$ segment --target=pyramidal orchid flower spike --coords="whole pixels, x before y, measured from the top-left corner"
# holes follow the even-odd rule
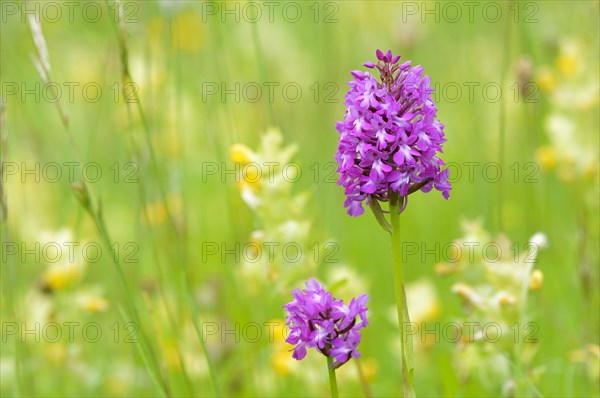
[[[346,111],[344,121],[338,122],[336,127],[340,135],[336,159],[340,176],[338,183],[344,187],[346,198],[344,205],[352,217],[364,214],[364,203],[370,207],[377,221],[391,236],[392,261],[400,342],[401,359],[399,363],[401,367],[400,390],[403,397],[415,397],[412,337],[405,335],[405,328],[410,322],[404,286],[399,214],[406,209],[408,196],[417,191],[429,192],[434,188],[442,193],[443,197],[448,199],[451,188],[448,169],[442,169],[445,164],[438,156],[445,141],[444,126],[437,118],[437,108],[431,97],[433,90],[430,85],[430,78],[423,74],[423,69],[420,65],[413,67],[411,61],[400,62],[400,57],[389,50],[384,54],[381,50],[376,50],[377,63],[368,62],[363,65],[369,69],[378,71],[378,78],[369,71],[352,71],[353,80],[349,82],[350,89],[345,98]],[[389,221],[381,207],[381,202],[387,202],[389,209]]]
[[[337,300],[314,279],[310,279],[306,284],[306,290],[293,289],[294,300],[282,307],[287,311],[286,323],[289,328],[290,332],[286,342],[294,346],[292,357],[300,361],[306,356],[308,348],[314,348],[326,357],[332,398],[338,398],[338,391],[335,370],[353,358],[359,358],[360,354],[357,349],[362,337],[360,330],[368,326],[367,311],[367,303],[369,298],[365,293],[351,300],[347,307],[342,300]]]
[[[368,326],[367,309],[368,295],[362,294],[358,297],[351,300],[349,305],[345,305],[342,300],[337,300],[314,279],[307,281],[305,290],[293,289],[294,300],[282,307],[287,311],[286,323],[289,328],[290,332],[286,342],[295,346],[292,357],[300,361],[307,355],[307,348],[314,348],[327,357],[332,358],[331,368],[338,368],[353,358],[359,358],[360,354],[357,349],[362,336],[360,330]]]
[[[411,61],[400,63],[400,55],[393,56],[391,50],[384,54],[380,49],[376,51],[378,63],[366,62],[365,67],[379,72],[379,79],[370,73],[356,70],[352,72],[353,80],[349,82],[350,89],[345,98],[346,112],[344,121],[338,122],[336,127],[340,134],[338,149],[335,158],[339,166],[338,170],[340,177],[338,184],[344,186],[346,197],[345,206],[351,216],[358,216],[364,213],[363,205],[365,201],[375,211],[379,204],[372,201],[387,202],[393,194],[401,198],[400,212],[407,206],[406,196],[418,190],[428,192],[435,188],[448,200],[451,186],[448,181],[449,169],[441,170],[444,163],[438,156],[445,141],[444,125],[436,119],[437,109],[431,97],[430,77],[423,75],[423,66],[411,67]]]

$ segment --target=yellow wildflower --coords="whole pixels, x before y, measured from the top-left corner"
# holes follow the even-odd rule
[[[106,311],[109,307],[108,301],[103,297],[99,295],[87,295],[79,297],[79,302],[79,306],[83,309],[91,313],[97,313]]]
[[[537,79],[537,83],[539,87],[542,91],[549,92],[553,90],[556,86],[556,79],[552,71],[547,68],[543,68],[538,74]]]
[[[556,165],[557,160],[556,153],[554,147],[550,146],[543,146],[538,148],[535,154],[536,161],[540,165],[542,169],[548,170],[552,170]]]
[[[233,162],[243,165],[249,164],[249,163],[253,162],[256,156],[252,150],[245,145],[237,143],[233,145],[230,149],[230,157]]]
[[[272,329],[273,335],[268,337],[273,339],[273,352],[271,358],[271,365],[277,374],[283,376],[289,375],[293,370],[296,365],[296,361],[292,357],[290,352],[293,348],[293,346],[285,342],[286,330],[285,322],[282,320],[273,320],[269,323],[275,324]]]
[[[529,286],[531,290],[540,290],[543,286],[544,276],[541,270],[536,269],[532,272],[530,282],[530,286]]]
[[[43,274],[43,280],[46,286],[47,286],[52,290],[59,290],[68,288],[81,280],[84,268],[83,263],[77,261],[72,262],[68,262],[56,264],[52,264]]]

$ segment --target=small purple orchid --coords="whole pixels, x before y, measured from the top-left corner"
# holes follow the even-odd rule
[[[367,310],[368,295],[362,294],[358,297],[351,300],[348,306],[344,305],[343,301],[334,299],[331,293],[326,291],[314,278],[306,282],[306,290],[293,289],[294,300],[282,307],[287,311],[286,324],[291,330],[286,342],[295,346],[292,357],[300,361],[306,356],[307,348],[314,348],[326,356],[333,359],[332,368],[338,368],[352,358],[361,357],[357,349],[362,336],[360,330],[368,325]]]
[[[387,202],[392,191],[401,197],[406,197],[417,190],[428,192],[433,188],[442,192],[447,200],[451,186],[448,180],[449,169],[440,170],[445,163],[436,155],[442,152],[442,145],[445,141],[443,124],[436,120],[437,108],[431,97],[430,77],[424,75],[421,65],[411,68],[411,61],[399,63],[400,55],[393,56],[391,50],[384,54],[381,50],[377,50],[378,63],[367,62],[363,66],[380,71],[380,82],[368,72],[352,71],[354,80],[349,82],[350,89],[345,98],[346,111],[345,120],[337,123],[337,129],[341,135],[335,158],[339,166],[340,177],[338,184],[344,186],[347,199],[344,204],[351,216],[358,216],[364,213],[363,202],[380,201]],[[408,201],[402,200],[403,208]]]

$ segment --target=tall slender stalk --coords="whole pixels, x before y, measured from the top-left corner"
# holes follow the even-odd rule
[[[414,370],[413,365],[413,361],[412,342],[407,341],[407,337],[404,332],[404,326],[410,322],[403,282],[403,267],[401,255],[401,239],[400,230],[399,213],[405,198],[401,198],[394,192],[390,191],[390,199],[389,206],[390,210],[392,254],[393,260],[393,271],[400,337],[401,353],[402,358],[401,362],[402,372],[401,384],[403,397],[415,397],[413,374]]]
[[[336,377],[335,368],[330,367],[332,366],[333,360],[331,357],[327,356],[327,366],[328,370],[330,387],[331,391],[331,397],[334,398],[338,398],[339,396]]]

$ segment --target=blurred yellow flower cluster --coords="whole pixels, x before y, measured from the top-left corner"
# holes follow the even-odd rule
[[[83,281],[86,269],[86,260],[79,249],[88,243],[75,240],[72,230],[65,228],[55,231],[43,231],[37,236],[36,249],[40,258],[35,262],[43,263],[43,268],[37,276],[38,283],[31,284],[22,299],[21,315],[18,322],[6,322],[13,325],[10,336],[21,343],[31,345],[27,349],[41,354],[43,362],[55,367],[64,368],[77,375],[85,383],[94,383],[97,377],[96,370],[86,361],[81,348],[82,341],[87,344],[90,336],[81,330],[86,325],[100,325],[93,322],[86,323],[85,318],[108,310],[109,303],[98,286],[85,285]],[[2,352],[1,362],[19,363],[7,353]],[[9,335],[4,336],[8,341]]]
[[[534,269],[539,251],[547,247],[547,237],[542,233],[537,233],[524,245],[513,243],[502,233],[494,239],[482,226],[481,221],[464,221],[462,226],[464,233],[463,237],[454,241],[455,255],[451,261],[436,264],[435,271],[440,275],[457,274],[459,281],[452,285],[452,291],[461,298],[469,311],[478,314],[479,319],[490,321],[502,320],[508,326],[519,319],[520,312],[527,298],[527,291],[541,289],[543,285],[543,274],[541,270]]]
[[[299,165],[291,160],[298,150],[296,145],[283,146],[283,137],[279,129],[270,128],[262,137],[258,150],[254,151],[242,144],[234,144],[230,150],[230,158],[237,165],[238,175],[237,184],[244,202],[252,209],[256,211],[268,221],[279,222],[283,219],[300,216],[303,212],[308,197],[307,193],[293,195],[292,190],[298,179]],[[272,199],[276,203],[270,203]]]
[[[65,262],[57,264],[50,264],[43,274],[43,280],[44,286],[53,291],[58,290],[63,290],[72,286],[81,280],[84,268],[83,262],[78,261],[74,261],[72,262]]]
[[[258,150],[254,151],[242,144],[234,144],[230,150],[230,158],[235,164],[238,175],[236,181],[242,199],[252,211],[260,227],[252,232],[245,247],[241,270],[242,277],[246,286],[255,293],[260,292],[265,283],[275,283],[280,287],[290,286],[294,281],[302,280],[313,274],[319,259],[320,244],[311,246],[308,241],[311,228],[311,222],[303,218],[306,204],[309,197],[309,192],[293,193],[297,179],[298,165],[291,160],[297,150],[295,145],[283,146],[283,137],[278,129],[270,129],[262,137]]]
[[[453,241],[454,252],[449,261],[436,264],[435,270],[438,275],[453,276],[458,280],[452,285],[452,292],[461,298],[467,315],[456,352],[456,362],[460,373],[465,377],[473,373],[486,372],[486,379],[490,378],[498,382],[507,382],[510,367],[505,354],[514,355],[515,360],[525,363],[529,362],[535,353],[537,340],[535,336],[536,324],[528,321],[525,317],[529,292],[542,289],[543,285],[543,272],[534,268],[538,261],[539,251],[547,247],[547,237],[542,233],[537,233],[532,236],[527,244],[512,243],[505,235],[501,234],[494,238],[483,227],[481,221],[464,221],[462,225],[464,236]],[[484,359],[488,365],[482,367]]]
[[[64,290],[74,286],[81,280],[85,269],[85,263],[77,251],[73,250],[73,253],[67,253],[65,248],[75,242],[72,233],[69,229],[63,229],[56,231],[46,231],[42,232],[39,240],[41,247],[46,248],[46,257],[52,258],[42,276],[42,282],[46,288],[52,291],[59,290]]]
[[[581,349],[570,352],[570,361],[573,363],[578,363],[583,364],[586,370],[587,375],[590,379],[596,383],[600,382],[600,346],[596,344],[588,344]]]
[[[547,170],[556,170],[559,178],[566,182],[581,180],[588,182],[597,181],[599,168],[598,149],[598,128],[597,113],[600,84],[597,72],[597,59],[593,59],[593,53],[586,50],[581,42],[574,40],[566,40],[560,44],[558,55],[553,66],[541,66],[537,73],[537,82],[540,89],[549,95],[550,112],[546,119],[546,130],[550,143],[541,147],[536,152],[536,158],[541,167]]]
[[[85,247],[87,243],[76,242],[70,229],[62,229],[58,231],[46,232],[41,233],[40,242],[44,248],[52,247],[57,249],[56,253],[47,254],[53,258],[60,258],[56,261],[52,261],[47,264],[47,268],[43,272],[41,278],[42,289],[47,292],[62,294],[63,293],[73,298],[72,302],[79,308],[91,313],[96,313],[106,311],[109,306],[108,301],[103,297],[98,288],[94,287],[83,287],[79,285],[82,280],[85,272],[86,262],[82,256],[81,251],[73,249],[66,249],[69,247]]]

